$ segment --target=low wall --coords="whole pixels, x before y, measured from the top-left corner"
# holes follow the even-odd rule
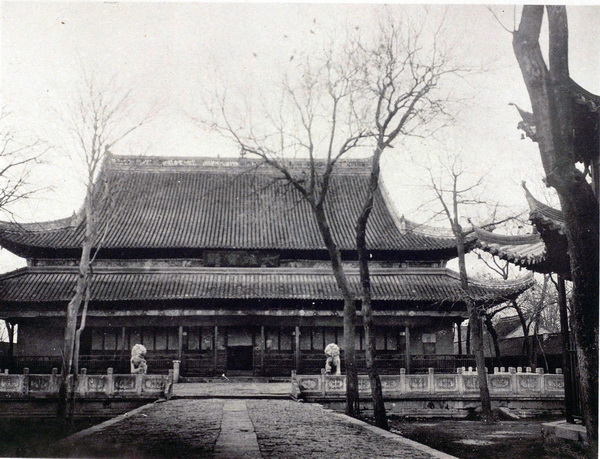
[[[173,378],[173,370],[169,370],[169,375],[114,374],[110,368],[105,375],[89,375],[84,372],[77,377],[74,392],[76,399],[157,399],[163,397],[169,398],[172,394]],[[23,374],[15,375],[5,373],[0,375],[0,399],[46,399],[58,398],[59,390],[62,378],[55,369],[51,374],[29,374],[26,369]],[[68,386],[72,387],[74,378],[71,374],[68,378]]]
[[[386,407],[389,413],[410,416],[449,417],[463,417],[480,406],[478,377],[476,371],[458,368],[456,374],[436,373],[430,368],[427,374],[409,375],[402,370],[399,375],[380,375]],[[561,414],[564,410],[564,387],[563,374],[559,371],[555,374],[544,374],[542,370],[533,372],[519,368],[510,368],[506,371],[496,368],[493,374],[486,375],[493,408],[506,408],[514,414],[523,417],[552,414]],[[346,387],[345,375],[299,375],[292,373],[292,395],[310,401],[322,403],[334,409],[343,409]],[[365,375],[359,375],[359,395],[362,409],[366,411],[371,410],[369,378]]]
[[[430,368],[427,374],[408,375],[402,368],[399,375],[380,375],[384,398],[404,398],[430,396],[452,397],[461,396],[478,396],[479,392],[478,376],[475,370],[458,369],[456,374],[437,374]],[[492,398],[497,397],[525,398],[536,397],[564,399],[564,382],[562,373],[558,369],[556,374],[544,374],[540,368],[534,374],[531,369],[509,368],[507,372],[502,369],[495,369],[494,373],[487,375],[489,391]],[[297,391],[300,396],[344,396],[346,389],[345,375],[299,375],[292,373],[293,391]],[[370,397],[370,385],[368,376],[359,374],[359,396]]]

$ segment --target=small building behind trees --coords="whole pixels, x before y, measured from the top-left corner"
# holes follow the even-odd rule
[[[319,372],[324,365],[324,349],[330,342],[343,346],[343,301],[332,274],[330,264],[308,204],[270,166],[245,158],[138,157],[110,155],[99,178],[110,182],[119,192],[116,206],[102,206],[98,227],[101,238],[93,267],[87,325],[81,337],[81,366],[92,372],[114,367],[115,372],[128,372],[130,347],[141,342],[148,350],[149,372],[163,372],[179,359],[183,376],[240,375],[283,376],[294,370],[305,373]],[[426,371],[428,367],[449,371],[472,362],[461,350],[454,352],[453,340],[455,329],[467,316],[458,274],[445,266],[458,253],[451,232],[412,223],[397,214],[383,186],[377,191],[373,213],[369,223],[367,241],[370,252],[378,365],[382,373]],[[0,245],[27,260],[27,267],[0,276],[0,317],[19,326],[19,347],[0,366],[19,372],[24,367],[45,372],[60,366],[66,307],[74,292],[84,227],[81,214],[51,222],[25,224],[1,223]],[[344,160],[335,167],[326,211],[355,293],[360,292],[354,230],[355,221],[368,186],[368,161]],[[500,283],[470,281],[477,302],[491,304],[516,297],[532,284],[530,278]],[[357,325],[358,366],[364,370],[364,338],[359,314]],[[291,159],[289,169],[300,176],[307,163]]]

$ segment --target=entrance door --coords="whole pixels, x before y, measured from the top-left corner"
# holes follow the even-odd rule
[[[235,371],[253,371],[253,346],[227,346],[227,369]]]

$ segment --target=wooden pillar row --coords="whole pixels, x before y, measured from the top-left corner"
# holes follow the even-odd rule
[[[179,326],[178,331],[178,344],[177,353],[178,357],[177,360],[182,361],[183,353],[183,326]]]
[[[295,330],[295,369],[298,374],[300,370],[300,327],[296,325]]]
[[[263,324],[261,327],[261,334],[260,353],[260,357],[261,375],[264,376],[265,374],[265,355],[266,341],[265,328]]]
[[[457,322],[457,329],[458,349],[458,353],[459,357],[462,357],[463,353],[462,346],[462,320],[461,322]]]
[[[218,364],[218,326],[216,325],[214,326],[213,343],[213,374],[215,374],[216,376]]]
[[[410,334],[410,329],[408,325],[406,325],[405,328],[405,365],[406,373],[410,375],[411,357]]]

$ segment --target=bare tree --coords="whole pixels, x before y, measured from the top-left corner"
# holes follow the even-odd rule
[[[371,289],[368,260],[367,226],[379,184],[380,162],[383,153],[393,146],[393,142],[409,135],[424,135],[427,131],[444,125],[450,117],[449,110],[450,102],[439,88],[440,81],[463,72],[453,65],[436,38],[428,50],[420,41],[420,28],[403,27],[390,22],[381,26],[377,38],[369,43],[352,36],[340,50],[332,44],[321,56],[307,58],[301,68],[301,77],[295,80],[287,74],[282,85],[282,96],[274,113],[266,113],[264,125],[251,116],[243,121],[234,121],[224,96],[219,98],[219,116],[213,127],[235,140],[242,152],[259,158],[279,172],[310,206],[331,261],[333,274],[344,299],[344,340],[347,386],[346,413],[356,415],[358,397],[354,345],[356,307],[360,300],[366,339],[366,358],[377,425],[388,428],[381,386],[376,366]],[[327,198],[333,174],[339,160],[354,151],[372,151],[369,184],[355,225],[356,245],[359,263],[362,295],[358,296],[350,288],[326,209]],[[307,159],[307,168],[301,172],[290,168],[285,158],[298,155]]]
[[[38,162],[47,149],[39,140],[30,141],[21,139],[14,128],[9,125],[10,113],[4,107],[0,111],[0,212],[11,214],[10,206],[21,200],[25,199],[32,195],[36,190],[30,182],[31,166]]]
[[[362,311],[365,333],[367,367],[373,399],[375,421],[378,426],[388,428],[380,379],[376,365],[375,330],[373,324],[372,295],[368,260],[367,225],[379,184],[381,156],[392,147],[394,142],[408,136],[422,135],[434,126],[441,127],[451,120],[450,108],[453,104],[437,89],[442,81],[467,71],[451,64],[448,54],[437,49],[438,39],[436,35],[430,52],[423,56],[419,33],[404,32],[393,22],[381,27],[377,47],[368,48],[359,43],[356,64],[357,68],[362,68],[362,85],[372,100],[367,122],[372,126],[370,133],[374,143],[368,192],[363,202],[356,224],[356,242],[362,291]]]
[[[576,167],[577,157],[574,150],[574,133],[572,92],[573,84],[569,74],[568,29],[566,6],[523,6],[519,29],[513,32],[513,46],[529,95],[533,111],[529,120],[523,120],[529,136],[538,144],[546,178],[547,185],[556,189],[566,223],[566,233],[569,251],[573,284],[572,300],[573,322],[577,346],[580,383],[583,411],[592,457],[597,457],[598,423],[598,364],[599,282],[598,275],[599,257],[599,215],[598,202],[587,176],[587,168],[583,172]],[[539,41],[545,9],[547,13],[549,38],[548,65],[544,60]]]
[[[67,376],[78,369],[79,338],[85,326],[92,285],[92,265],[101,247],[102,241],[110,225],[110,218],[101,222],[100,216],[110,214],[118,197],[118,185],[103,174],[102,168],[113,147],[149,120],[149,115],[140,115],[135,112],[130,90],[120,90],[113,79],[103,82],[99,81],[95,78],[84,75],[83,88],[62,118],[63,127],[67,130],[72,144],[64,147],[75,162],[83,162],[82,178],[85,194],[82,216],[84,227],[84,232],[79,263],[79,270],[74,295],[67,307],[63,351],[62,379],[60,393],[59,415],[65,415],[68,395]]]
[[[466,240],[470,231],[465,230],[461,222],[461,207],[465,205],[485,204],[472,193],[482,184],[483,178],[481,177],[471,184],[464,186],[460,183],[464,179],[465,171],[456,155],[449,160],[449,164],[444,165],[447,177],[434,177],[432,170],[428,169],[429,173],[430,185],[441,207],[440,213],[447,219],[452,229],[457,245],[460,280],[462,292],[462,300],[466,303],[469,320],[471,343],[476,363],[479,385],[480,397],[482,405],[482,418],[485,423],[493,423],[490,395],[487,380],[483,342],[483,313],[485,309],[483,306],[478,306],[475,298],[470,289],[465,257],[466,251]],[[449,181],[446,187],[445,181]]]

